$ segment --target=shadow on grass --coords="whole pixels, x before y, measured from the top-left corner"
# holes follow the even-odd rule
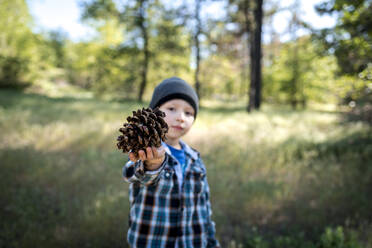
[[[287,116],[296,115],[300,113],[309,113],[328,114],[337,115],[345,113],[340,110],[329,110],[313,109],[309,108],[305,109],[294,109],[287,105],[263,105],[259,111],[254,111],[248,112],[246,106],[242,104],[238,105],[239,104],[230,104],[217,104],[214,106],[201,106],[199,110],[206,113],[215,114],[221,114],[225,115],[237,113],[243,113],[248,115],[260,113],[270,116],[278,115],[281,116]]]
[[[207,169],[212,194],[211,197],[218,234],[225,248],[232,239],[241,244],[251,243],[253,238],[263,239],[270,243],[270,247],[282,247],[274,245],[274,240],[280,237],[286,237],[299,242],[295,247],[315,247],[326,228],[341,226],[345,229],[357,230],[359,239],[362,243],[371,245],[372,215],[370,208],[372,204],[372,155],[372,130],[355,131],[345,136],[318,143],[294,139],[288,140],[272,148],[258,147],[248,147],[238,156],[225,156],[237,150],[239,145],[228,139],[215,140],[213,144],[217,150],[224,150],[223,155],[214,150],[209,151],[214,156],[204,156],[206,164],[213,165]],[[315,246],[302,246],[308,241]]]
[[[25,116],[29,124],[40,124],[44,125],[55,121],[74,122],[79,122],[86,118],[104,116],[105,120],[107,119],[107,114],[111,114],[113,119],[114,119],[121,115],[127,115],[131,113],[131,110],[139,108],[140,104],[138,102],[130,100],[120,102],[103,100],[67,97],[53,98],[42,95],[34,94],[24,94],[24,93],[12,90],[0,90],[0,107],[3,107],[7,111],[11,112],[22,111],[30,112],[30,114]]]
[[[291,163],[296,166],[302,166],[300,178],[294,189],[291,197],[280,203],[281,207],[273,214],[271,222],[266,228],[274,230],[276,234],[287,235],[300,231],[311,240],[316,240],[327,226],[342,226],[356,230],[366,223],[372,227],[372,213],[369,208],[372,204],[372,167],[372,133],[370,129],[350,134],[334,140],[318,143],[295,142],[296,146],[284,143],[280,145],[284,151],[288,152],[284,163]],[[362,231],[360,237],[371,235]]]
[[[124,184],[121,180],[120,173],[122,159],[115,154],[101,155],[98,151],[91,153],[72,153],[68,151],[48,152],[41,152],[30,147],[21,149],[0,149],[0,156],[1,163],[0,172],[0,184],[2,191],[0,195],[0,216],[1,220],[0,227],[0,247],[126,247],[125,238],[125,232],[127,227],[128,201]]]
[[[95,99],[86,98],[64,97],[57,97],[55,98],[44,95],[32,93],[25,93],[21,91],[14,90],[8,89],[1,89],[0,92],[0,105],[4,106],[5,107],[11,107],[15,105],[17,105],[23,102],[23,101],[34,102],[38,103],[41,102],[41,103],[46,102],[53,102],[57,103],[59,102],[68,103],[75,102],[78,100],[84,102],[92,102],[97,100]]]

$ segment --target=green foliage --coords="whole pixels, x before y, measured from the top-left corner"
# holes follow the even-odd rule
[[[0,83],[0,87],[18,87],[23,85],[32,79],[32,64],[35,60],[32,55],[35,50],[35,45],[33,41],[33,35],[29,26],[31,19],[26,2],[23,0],[10,1],[6,0],[2,0],[0,7]]]
[[[263,97],[269,101],[274,102],[290,103],[293,107],[300,103],[305,107],[307,102],[331,102],[335,103],[337,100],[337,88],[335,84],[336,79],[334,74],[337,68],[335,60],[332,56],[318,57],[315,46],[308,37],[301,37],[295,42],[291,42],[282,45],[277,56],[273,60],[272,64],[263,69],[264,78],[263,91]],[[292,53],[297,53],[296,57]]]
[[[349,109],[346,115],[346,119],[350,121],[360,121],[358,120],[364,121],[372,125],[372,63],[369,63],[367,68],[359,74],[359,78],[349,85],[342,98],[341,99],[340,103],[348,105]]]
[[[362,248],[362,247],[353,234],[352,232],[351,237],[347,238],[345,233],[342,227],[338,227],[334,229],[331,228],[327,228],[321,237],[319,248]]]
[[[140,11],[145,19],[143,20],[147,31],[147,38],[149,54],[148,80],[150,88],[166,77],[177,75],[180,76],[187,74],[189,69],[189,58],[188,37],[185,35],[183,26],[175,23],[176,14],[173,9],[168,9],[158,1],[145,1],[143,10],[137,1],[122,2],[100,1],[92,1],[83,3],[84,9],[84,19],[92,25],[96,27],[99,32],[96,43],[100,44],[90,57],[94,57],[95,62],[90,67],[89,72],[91,77],[88,84],[95,92],[114,94],[122,98],[134,98],[138,93],[144,68],[144,38],[141,34],[141,28]],[[71,72],[77,76],[81,74],[77,71],[72,68]]]
[[[221,54],[217,54],[209,57],[204,60],[202,65],[201,72],[201,81],[206,83],[203,86],[202,95],[208,98],[217,97],[215,98],[226,99],[231,98],[236,100],[242,94],[241,85],[241,78],[239,77],[242,72],[238,61],[232,61],[228,56],[224,56]]]
[[[14,56],[18,54],[18,53],[23,54],[23,52],[17,49],[20,49],[30,32],[29,22],[31,21],[26,2],[23,0],[2,0],[0,10],[0,30],[2,30],[1,35],[0,51],[2,55],[7,55]]]
[[[54,69],[59,68],[63,68],[66,66],[65,49],[67,41],[66,34],[59,30],[48,33],[44,35],[36,34],[31,31],[32,21],[26,2],[22,0],[10,1],[1,0],[0,9],[0,87],[21,88],[35,84],[43,80],[54,80],[49,76]]]
[[[89,18],[105,20],[106,18],[110,16],[118,16],[119,14],[117,7],[114,1],[110,0],[95,0],[91,1],[85,1],[81,3],[82,8],[84,12],[82,16],[83,19],[91,19]]]
[[[157,4],[150,14],[151,24],[153,27],[153,31],[154,35],[151,36],[150,44],[151,60],[149,70],[149,88],[152,89],[161,81],[166,78],[174,76],[178,76],[184,78],[192,83],[191,77],[190,62],[191,50],[189,44],[190,35],[186,33],[185,27],[177,22],[180,17],[177,11],[173,9],[167,9],[165,5]]]
[[[0,87],[18,88],[20,87],[27,86],[21,79],[23,75],[27,74],[28,68],[28,61],[23,59],[19,57],[1,56],[0,54]]]
[[[237,100],[242,98],[246,98],[249,79],[249,73],[247,60],[248,58],[248,52],[246,48],[246,40],[245,38],[226,29],[226,23],[214,19],[209,28],[208,38],[202,45],[209,48],[207,52],[208,56],[206,56],[202,59],[200,71],[200,80],[202,83],[202,89],[201,94],[203,98],[214,99]]]
[[[372,60],[372,49],[371,45],[372,41],[372,19],[371,15],[372,7],[372,2],[368,0],[353,1],[339,0],[333,0],[331,1],[327,1],[317,6],[318,12],[322,14],[327,13],[336,15],[338,20],[336,26],[330,29],[323,29],[319,34],[324,44],[326,49],[330,49],[334,53],[337,58],[339,69],[342,74],[356,75],[365,69]]]
[[[144,38],[140,35],[141,31],[139,15],[140,7],[138,1],[85,1],[81,5],[84,12],[82,17],[85,24],[95,28],[97,35],[90,40],[71,42],[62,30],[56,30],[37,35],[31,31],[33,24],[25,0],[2,0],[0,8],[0,87],[22,88],[31,85],[34,92],[46,92],[55,91],[65,85],[72,85],[93,91],[97,95],[108,95],[112,98],[135,98],[138,94],[144,69]],[[308,102],[327,103],[339,102],[350,107],[350,119],[370,120],[370,69],[367,64],[371,59],[370,15],[368,15],[371,6],[369,1],[357,1],[351,2],[337,0],[327,2],[317,8],[325,13],[338,13],[338,25],[322,36],[327,43],[325,48],[334,54],[319,53],[323,48],[320,41],[316,42],[308,37],[300,37],[292,42],[268,44],[264,52],[268,51],[269,47],[275,47],[275,54],[263,60],[263,99],[267,102],[307,106]],[[244,18],[244,10],[251,8],[243,1],[230,1],[228,11],[229,20],[208,19],[203,25],[204,33],[200,43],[203,48],[200,73],[201,89],[201,96],[210,99],[246,100],[249,81],[247,37],[243,35],[247,30],[243,23],[249,24],[250,20]],[[164,78],[172,76],[180,76],[192,84],[194,80],[194,72],[192,56],[192,29],[188,23],[191,13],[181,8],[189,5],[169,5],[159,0],[146,1],[146,10],[144,14],[148,37],[149,60],[147,76],[148,80],[147,89],[144,93],[145,99],[149,99],[154,86]],[[349,75],[335,76],[340,71]]]
[[[67,70],[69,79],[72,83],[87,89],[91,89],[98,94],[102,94],[108,92],[112,94],[117,92],[123,98],[128,98],[133,97],[137,89],[136,82],[136,78],[133,78],[133,73],[136,69],[137,61],[135,55],[139,52],[134,49],[128,48],[120,48],[110,47],[98,42],[80,42],[82,43],[70,44],[68,54],[69,61]]]
[[[66,44],[68,40],[67,36],[66,32],[65,34],[62,30],[55,30],[48,33],[48,37],[46,37],[45,41],[47,42],[46,46],[50,48],[51,51],[53,51],[54,56],[48,55],[50,56],[54,59],[52,64],[56,67],[63,68],[66,66]]]

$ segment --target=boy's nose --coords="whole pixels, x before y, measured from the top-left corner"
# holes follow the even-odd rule
[[[185,118],[185,116],[183,112],[182,111],[178,113],[177,116],[177,120],[178,120],[183,122]]]

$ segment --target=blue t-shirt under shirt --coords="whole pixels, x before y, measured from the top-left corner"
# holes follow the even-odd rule
[[[185,152],[182,146],[181,146],[182,148],[181,149],[177,149],[167,144],[167,145],[170,150],[172,155],[177,159],[180,164],[182,168],[183,174],[185,170],[185,165],[186,161]]]
[[[166,144],[169,149],[170,150],[172,155],[178,160],[179,164],[177,164],[177,166],[178,168],[175,168],[175,169],[179,184],[179,187],[180,191],[181,191],[183,180],[184,175],[186,167],[186,158],[184,149],[182,145],[181,144],[181,149],[177,149],[167,144]],[[176,240],[176,244],[175,248],[178,248],[178,243]],[[182,168],[179,168],[180,166]]]
[[[178,178],[180,189],[182,184],[183,180],[183,177],[185,172],[186,166],[186,157],[184,149],[181,144],[182,149],[177,149],[167,144],[166,144],[169,149],[170,150],[172,155],[178,160],[180,168],[175,168],[175,170]],[[177,173],[178,172],[183,172],[181,173]]]

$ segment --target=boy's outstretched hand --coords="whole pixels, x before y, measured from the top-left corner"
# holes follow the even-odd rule
[[[146,150],[140,150],[139,149],[138,154],[137,158],[133,152],[129,152],[129,159],[134,162],[138,160],[142,160],[147,170],[155,170],[159,168],[163,162],[165,158],[165,150],[163,146],[161,146],[157,148],[155,147],[147,147]]]

